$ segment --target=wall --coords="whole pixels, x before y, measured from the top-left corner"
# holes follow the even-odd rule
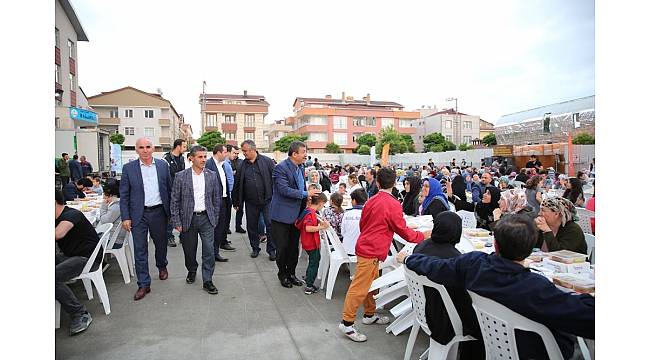
[[[76,33],[65,12],[59,1],[55,1],[55,27],[59,29],[59,47],[61,56],[60,75],[59,83],[62,85],[63,93],[61,105],[66,111],[65,115],[60,116],[60,128],[65,129],[74,129],[74,124],[67,111],[71,103],[71,95],[69,81],[70,66],[69,65],[69,52],[67,43],[68,39],[72,40],[75,45],[75,59],[76,63],[75,76],[75,82],[73,91],[77,94],[78,99],[80,92],[78,89],[79,71],[79,58]]]
[[[161,108],[149,106],[145,107],[137,106],[131,106],[125,107],[119,106],[118,109],[120,121],[119,133],[125,134],[125,127],[135,127],[135,135],[125,135],[124,146],[134,146],[137,139],[144,136],[144,127],[154,127],[154,137],[149,137],[155,146],[160,146],[159,136],[169,136],[169,132],[163,135],[161,132],[161,127],[159,121],[161,117]],[[144,113],[145,110],[154,110],[153,118],[145,118]],[[125,110],[132,109],[133,111],[133,118],[125,118]]]

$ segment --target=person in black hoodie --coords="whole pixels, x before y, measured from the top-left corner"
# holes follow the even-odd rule
[[[438,214],[434,220],[434,227],[430,238],[418,244],[413,250],[413,254],[422,254],[442,259],[453,258],[462,254],[454,247],[460,240],[462,233],[462,218],[452,211],[445,211]],[[460,359],[485,359],[485,354],[480,327],[473,308],[471,299],[464,289],[456,287],[446,286],[447,291],[455,306],[463,325],[463,335],[470,335],[478,340],[461,342],[459,346],[459,353]],[[426,301],[425,312],[427,324],[431,332],[431,338],[441,344],[448,344],[455,334],[445,306],[439,293],[436,289],[429,287],[424,287]]]
[[[483,193],[482,201],[476,204],[475,212],[475,216],[477,220],[477,226],[487,230],[491,230],[489,225],[495,221],[494,216],[494,210],[499,208],[500,193],[499,189],[493,186],[488,186],[484,194]]]
[[[419,206],[418,198],[422,185],[422,181],[420,177],[414,176],[410,176],[405,179],[404,184],[405,190],[404,190],[402,206],[405,215],[413,216],[417,215]]]
[[[466,193],[467,185],[462,175],[458,175],[453,178],[451,185],[451,192],[453,196],[450,197],[450,200],[454,205],[457,211],[465,210],[466,211],[474,212],[474,204],[467,201],[467,197]],[[449,194],[449,187],[446,192]]]

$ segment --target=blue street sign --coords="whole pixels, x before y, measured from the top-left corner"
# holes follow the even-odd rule
[[[87,110],[75,107],[70,107],[70,118],[77,121],[82,121],[94,124],[98,124],[98,118],[97,113]]]

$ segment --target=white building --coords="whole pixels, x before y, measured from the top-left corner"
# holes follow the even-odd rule
[[[416,128],[416,132],[414,140],[416,151],[421,152],[424,150],[424,137],[429,134],[437,132],[442,134],[448,140],[457,145],[464,144],[472,144],[472,141],[479,138],[480,132],[480,117],[477,115],[470,115],[458,112],[452,109],[448,109],[427,115],[426,113],[422,113],[421,119],[415,120]]]

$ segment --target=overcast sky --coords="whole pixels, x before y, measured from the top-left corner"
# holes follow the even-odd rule
[[[196,136],[200,131],[200,107],[198,100],[205,79],[208,93],[247,93],[265,96],[270,105],[267,122],[292,115],[294,97],[324,97],[327,93],[339,98],[342,91],[358,100],[369,92],[373,100],[396,101],[412,111],[423,105],[452,106],[444,98],[457,97],[460,111],[475,115],[494,123],[501,115],[595,93],[594,46],[594,1],[475,1],[470,2],[448,1],[181,1],[71,0],[90,41],[79,45],[79,82],[88,96],[129,85],[153,93],[158,87],[192,126]]]

